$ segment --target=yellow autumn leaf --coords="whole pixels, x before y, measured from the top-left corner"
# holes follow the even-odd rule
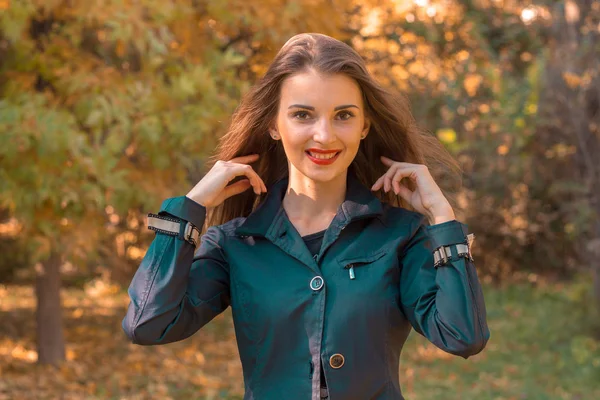
[[[124,41],[122,40],[117,40],[115,48],[115,53],[120,57],[124,57],[126,53],[126,45]]]
[[[525,120],[522,118],[517,118],[514,123],[515,127],[519,128],[523,128],[525,125]]]
[[[528,104],[526,108],[526,113],[529,114],[534,114],[536,113],[538,108],[537,104]]]
[[[507,145],[503,144],[499,146],[498,145],[497,152],[500,155],[506,155],[508,153],[509,149],[509,147]]]
[[[450,144],[455,142],[457,137],[456,133],[453,129],[449,128],[445,128],[443,129],[439,129],[437,132],[437,136],[440,141],[446,144]]]
[[[572,89],[574,89],[582,85],[582,78],[579,76],[573,73],[568,72],[564,72],[562,75],[563,79],[567,85],[568,86]]]
[[[463,84],[463,85],[469,96],[472,97],[475,95],[483,79],[480,75],[474,74],[470,74],[465,77]]]

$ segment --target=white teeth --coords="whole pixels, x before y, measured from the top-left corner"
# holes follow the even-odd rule
[[[315,158],[320,159],[330,159],[336,156],[338,154],[336,153],[324,154],[309,152],[310,155]]]

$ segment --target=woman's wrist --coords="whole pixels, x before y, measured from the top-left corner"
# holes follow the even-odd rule
[[[439,210],[432,210],[428,215],[429,224],[431,225],[440,224],[446,222],[451,221],[456,219],[453,209],[450,207],[444,207]]]
[[[429,224],[432,225],[439,224],[450,221],[457,219],[453,216],[437,216],[432,219],[429,220]]]

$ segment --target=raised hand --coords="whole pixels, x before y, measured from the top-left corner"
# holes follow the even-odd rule
[[[392,190],[406,201],[417,211],[429,217],[430,223],[439,223],[455,219],[455,215],[451,206],[436,183],[426,165],[395,161],[383,156],[381,158],[383,164],[389,167],[388,171],[375,182],[371,189],[372,191],[378,190],[383,186],[385,192]],[[415,182],[416,188],[413,192],[399,181],[404,178],[408,178]]]
[[[186,196],[205,207],[213,207],[217,206],[230,197],[243,192],[251,187],[257,195],[267,191],[266,185],[254,170],[249,164],[255,161],[259,158],[258,153],[234,158],[228,161],[218,160],[211,169],[190,191]],[[248,179],[241,180],[231,185],[227,186],[229,182],[238,176],[245,175]]]

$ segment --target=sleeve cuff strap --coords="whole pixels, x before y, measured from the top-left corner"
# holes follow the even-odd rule
[[[433,252],[434,258],[434,266],[437,267],[441,265],[445,265],[448,261],[453,259],[456,257],[464,257],[472,261],[473,259],[470,249],[469,245],[463,244],[457,244],[449,246],[443,246],[437,249]]]
[[[164,200],[159,211],[159,215],[169,214],[180,219],[191,223],[199,229],[202,229],[206,216],[206,208],[185,196],[178,196],[180,197],[175,197]]]
[[[467,243],[468,226],[456,220],[448,221],[438,224],[427,226],[427,231],[430,237],[433,249],[435,250],[441,246],[446,246],[461,243]]]
[[[152,214],[148,214],[148,228],[157,232],[173,236],[176,236],[192,244],[196,247],[199,243],[200,234],[200,230],[190,222],[179,220],[175,220],[166,216]]]

